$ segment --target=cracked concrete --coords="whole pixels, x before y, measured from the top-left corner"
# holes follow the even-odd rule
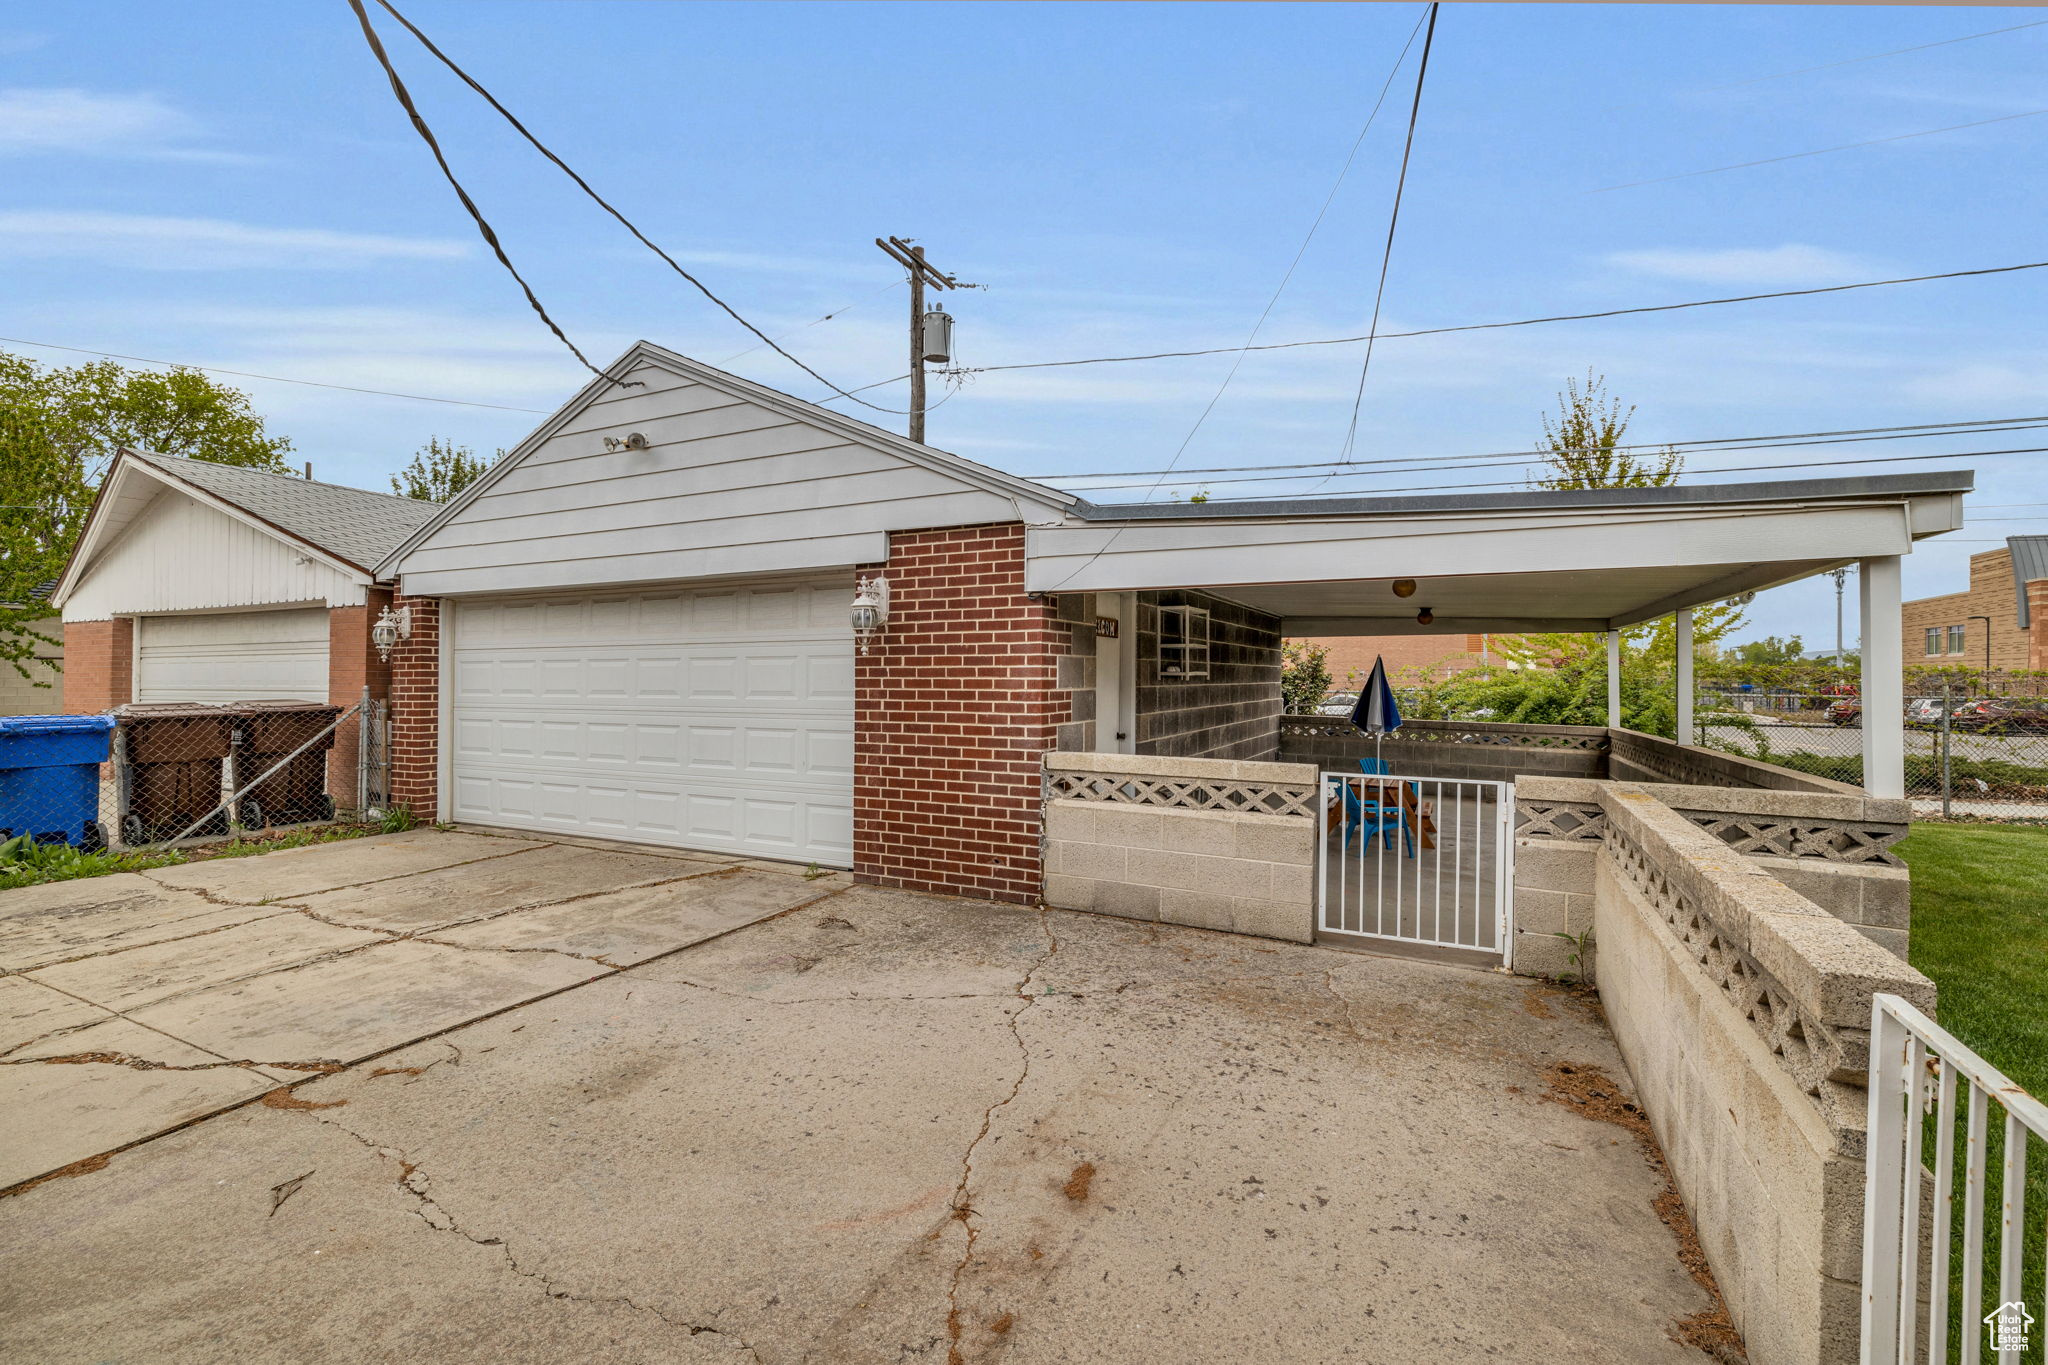
[[[297,1085],[290,1108],[245,1105],[116,1155],[111,1162],[1,1200],[0,1354],[54,1362],[263,1360],[557,1362],[1107,1361],[1263,1362],[1573,1360],[1620,1365],[1701,1360],[1666,1336],[1667,1325],[1707,1306],[1651,1205],[1660,1189],[1626,1136],[1540,1097],[1557,1061],[1622,1069],[1598,1018],[1565,995],[1529,1009],[1527,983],[1485,973],[1096,917],[839,886],[767,871],[791,906],[623,971],[541,954],[598,978]],[[606,898],[593,898],[587,927],[563,905],[488,943],[611,955],[623,930]],[[244,1076],[235,1068],[180,1073],[74,1063],[0,1069],[41,1075]],[[716,879],[672,883],[674,895],[715,899]],[[710,905],[660,912],[701,927]]]
[[[171,1130],[324,1068],[364,1060],[843,889],[846,880],[732,867],[732,861],[628,853],[438,830],[417,831],[15,891],[0,898],[0,1188]]]

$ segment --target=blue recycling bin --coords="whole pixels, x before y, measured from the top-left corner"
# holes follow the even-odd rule
[[[108,759],[116,719],[103,715],[0,716],[0,839],[26,834],[41,843],[63,842],[90,850],[105,846],[99,822],[100,765]]]

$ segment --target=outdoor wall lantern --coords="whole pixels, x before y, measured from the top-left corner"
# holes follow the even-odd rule
[[[873,638],[881,632],[888,618],[889,588],[885,578],[878,576],[860,581],[850,611],[850,620],[861,656],[868,654]]]
[[[1393,581],[1391,587],[1393,592],[1397,597],[1404,598],[1410,597],[1415,593],[1417,585],[1415,580],[1406,578]]]
[[[392,651],[400,642],[410,639],[412,622],[410,606],[402,607],[395,612],[388,604],[372,627],[370,634],[371,640],[378,651],[381,662],[389,662]]]

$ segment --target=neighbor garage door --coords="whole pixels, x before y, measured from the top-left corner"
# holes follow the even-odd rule
[[[847,865],[852,853],[853,652],[846,616],[853,583],[838,579],[754,580],[716,586],[448,603],[452,683],[451,808],[458,821]]]
[[[328,610],[326,608],[144,617],[135,622],[136,701],[221,703],[255,699],[328,700]]]

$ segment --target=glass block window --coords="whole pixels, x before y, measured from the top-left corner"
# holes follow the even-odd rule
[[[1182,680],[1208,678],[1210,669],[1210,615],[1207,609],[1190,606],[1162,606],[1160,610],[1160,673],[1162,680]]]

